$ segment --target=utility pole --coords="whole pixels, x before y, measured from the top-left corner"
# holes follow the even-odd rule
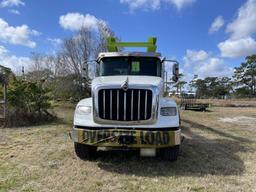
[[[22,77],[24,80],[24,66],[22,66]]]

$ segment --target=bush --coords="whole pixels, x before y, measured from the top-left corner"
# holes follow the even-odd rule
[[[47,111],[51,108],[51,106],[49,94],[50,90],[46,88],[43,88],[42,83],[29,82],[22,80],[15,79],[9,84],[8,91],[9,116],[8,124],[12,125],[16,125],[33,124],[52,119],[53,115]]]

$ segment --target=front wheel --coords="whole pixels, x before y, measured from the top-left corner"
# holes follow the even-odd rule
[[[161,154],[164,160],[172,161],[176,161],[178,157],[179,153],[179,145],[177,145],[173,147],[164,148],[160,150],[162,150],[162,154]]]
[[[76,155],[81,159],[95,159],[97,156],[97,147],[95,146],[91,146],[83,144],[77,143],[75,141],[74,146]]]

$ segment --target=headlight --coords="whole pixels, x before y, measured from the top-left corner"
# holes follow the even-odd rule
[[[79,105],[81,106],[77,106],[76,110],[76,114],[81,115],[87,115],[91,113],[91,106],[85,106]]]
[[[176,116],[177,115],[177,111],[176,107],[162,107],[160,111],[160,114],[163,116]]]

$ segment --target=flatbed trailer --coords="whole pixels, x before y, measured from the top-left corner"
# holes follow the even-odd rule
[[[188,110],[195,110],[206,111],[207,109],[208,107],[209,109],[210,104],[208,103],[203,103],[197,102],[196,98],[182,98],[181,100],[180,107],[181,109]]]

